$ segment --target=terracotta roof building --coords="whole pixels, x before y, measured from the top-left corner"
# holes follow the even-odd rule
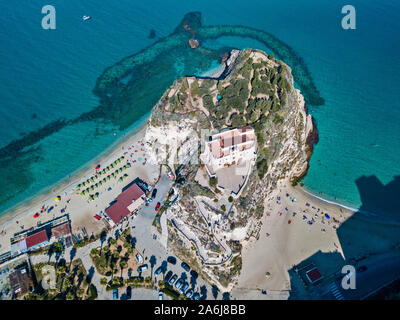
[[[66,222],[64,223],[52,228],[51,232],[53,237],[54,237],[57,239],[58,239],[65,236],[70,234],[71,232],[69,222]]]
[[[256,138],[255,133],[253,128],[249,126],[245,126],[245,127],[222,131],[209,137],[206,142],[204,151],[200,156],[201,161],[205,164],[208,171],[211,175],[215,175],[215,171],[224,167],[241,163],[253,159],[255,156]]]
[[[319,270],[315,267],[310,270],[306,272],[306,276],[308,280],[309,280],[312,285],[323,278],[322,275]]]
[[[27,265],[25,265],[12,272],[9,276],[14,298],[16,298],[21,295],[28,292],[30,288],[34,286],[33,285],[32,279],[29,273],[29,269]]]
[[[46,230],[42,230],[42,231],[29,235],[25,240],[27,249],[31,249],[40,245],[47,243],[49,239],[48,238]]]
[[[105,210],[106,215],[111,219],[114,224],[118,223],[132,212],[139,208],[144,201],[143,196],[144,198],[144,193],[142,189],[136,184],[132,184],[130,187],[125,190],[118,196],[117,201]]]

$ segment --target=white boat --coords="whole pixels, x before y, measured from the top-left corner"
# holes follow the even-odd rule
[[[82,18],[83,22],[84,21],[91,19],[91,17],[89,16],[84,15]]]

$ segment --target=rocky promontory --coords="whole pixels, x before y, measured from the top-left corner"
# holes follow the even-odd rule
[[[150,161],[168,166],[171,171],[176,173],[176,184],[162,211],[168,221],[168,243],[179,257],[188,262],[199,272],[222,289],[227,290],[231,287],[241,270],[241,250],[242,242],[257,236],[264,210],[265,201],[281,180],[290,180],[294,184],[306,174],[313,146],[319,139],[312,117],[306,113],[305,101],[299,90],[294,88],[290,66],[259,50],[248,49],[243,51],[233,50],[225,62],[225,71],[217,78],[185,77],[175,81],[153,109],[146,132]],[[205,139],[213,133],[251,125],[255,132],[257,144],[257,155],[251,165],[243,187],[238,194],[233,193],[208,176],[203,164],[199,160]]]

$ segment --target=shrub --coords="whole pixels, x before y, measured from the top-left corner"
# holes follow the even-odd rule
[[[218,181],[217,177],[212,177],[209,179],[209,183],[211,187],[215,188],[217,186],[218,182]]]

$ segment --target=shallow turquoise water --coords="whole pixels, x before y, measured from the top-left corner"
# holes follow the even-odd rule
[[[400,173],[399,157],[400,153],[400,99],[398,95],[400,80],[399,3],[395,1],[352,1],[357,11],[357,29],[344,31],[340,25],[342,1],[331,3],[307,0],[265,1],[261,0],[220,2],[208,1],[152,1],[151,7],[144,2],[125,0],[117,1],[103,0],[100,7],[98,0],[51,1],[57,11],[57,30],[41,30],[41,8],[47,1],[34,0],[15,7],[10,1],[1,1],[0,8],[3,14],[0,20],[0,118],[0,148],[23,135],[59,119],[71,120],[94,109],[100,102],[92,92],[98,76],[108,67],[156,41],[148,38],[150,29],[155,29],[157,38],[169,35],[188,11],[202,11],[204,25],[244,25],[268,31],[292,47],[304,60],[325,102],[321,107],[308,106],[318,125],[320,140],[311,159],[311,167],[304,181],[307,188],[326,197],[357,207],[361,205],[360,192],[356,182],[360,177],[374,175],[385,185]],[[137,113],[121,131],[119,127],[99,119],[71,124],[23,149],[24,154],[15,162],[12,155],[0,168],[0,212],[63,178],[106,149],[120,136],[137,125],[159,97],[162,86],[141,93],[142,108],[137,107]],[[213,67],[213,62],[195,66],[171,53],[156,67],[172,77],[183,75],[189,70],[195,73],[201,73]],[[223,37],[206,41],[203,46],[215,49],[226,46],[239,48],[254,47],[269,50],[254,39]],[[92,21],[82,22],[81,15],[92,15]],[[143,82],[149,69],[143,68]]]

